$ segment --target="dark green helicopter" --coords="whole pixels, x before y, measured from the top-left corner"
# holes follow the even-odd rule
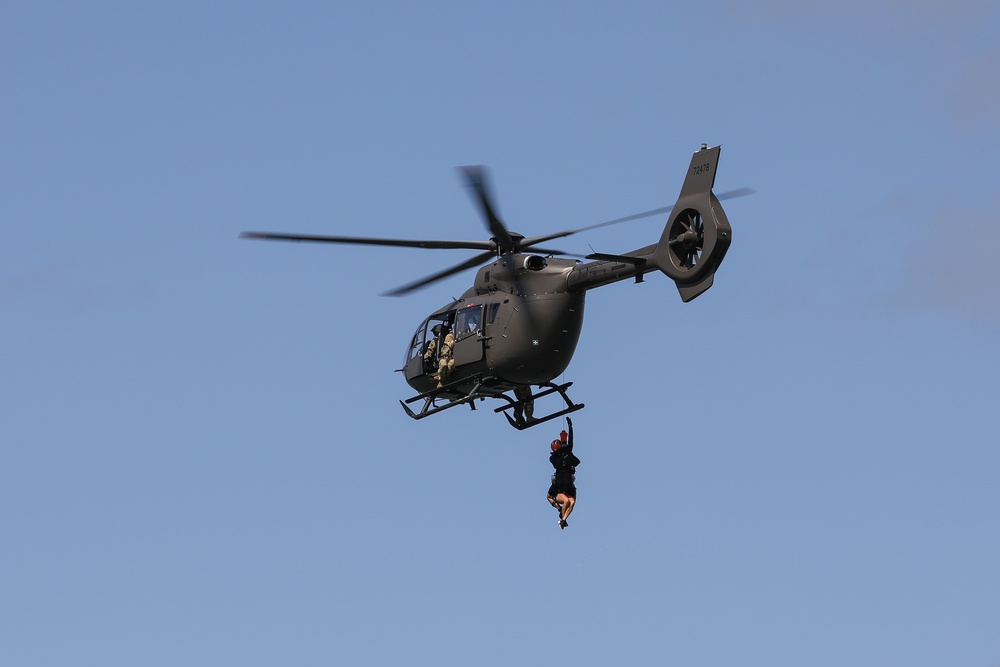
[[[524,429],[584,408],[583,404],[572,403],[566,392],[572,383],[552,383],[569,365],[581,333],[586,291],[631,277],[640,283],[645,273],[659,270],[675,282],[684,303],[708,290],[731,242],[731,228],[719,200],[751,193],[746,188],[721,194],[712,193],[721,148],[703,146],[694,155],[675,205],[582,228],[531,237],[510,232],[496,214],[481,166],[460,168],[493,236],[488,241],[412,240],[252,232],[243,232],[243,238],[447,249],[469,249],[482,251],[464,262],[386,293],[393,296],[403,295],[457,273],[490,262],[478,270],[474,284],[461,297],[434,311],[418,326],[409,343],[401,372],[417,395],[400,402],[407,414],[418,420],[464,403],[475,409],[475,401],[493,397],[504,403],[494,411],[503,412],[512,427]],[[585,257],[591,262],[554,257],[567,254],[538,244],[596,228],[665,212],[671,214],[657,243],[622,254],[595,253]],[[533,417],[534,399],[558,393],[566,406],[540,418]],[[417,412],[408,406],[422,400]]]

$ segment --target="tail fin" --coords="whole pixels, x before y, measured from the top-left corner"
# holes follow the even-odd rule
[[[671,211],[671,217],[663,232],[652,258],[656,266],[675,282],[684,302],[690,301],[712,287],[715,272],[721,263],[731,242],[731,228],[719,201],[712,193],[721,147],[708,148],[704,146],[694,154],[687,175],[676,203]]]

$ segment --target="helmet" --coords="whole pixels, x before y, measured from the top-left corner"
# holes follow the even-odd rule
[[[562,445],[561,440],[557,439],[552,441],[551,446],[551,450],[554,451],[552,452],[557,451],[561,448]]]

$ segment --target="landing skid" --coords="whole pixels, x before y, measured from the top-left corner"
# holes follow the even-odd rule
[[[459,398],[453,399],[442,405],[436,405],[436,400],[446,393],[455,393],[453,385],[447,385],[419,394],[404,401],[400,400],[400,404],[411,418],[418,420],[456,406],[468,403],[471,409],[475,410],[474,400],[487,397],[480,393],[482,382],[477,379],[473,389],[466,395]],[[424,402],[421,410],[417,413],[410,409],[407,404],[413,403],[422,399]]]
[[[503,393],[483,392],[483,382],[477,379],[473,388],[466,395],[451,399],[441,399],[445,393],[456,394],[454,385],[447,385],[419,394],[404,401],[400,400],[401,406],[412,419],[419,420],[459,405],[466,404],[475,411],[475,401],[490,398],[507,401],[507,405],[496,408],[495,412],[502,412],[512,426],[520,431],[584,408],[584,404],[574,404],[565,392],[573,382],[558,385],[547,383],[538,386],[544,390],[531,395],[531,401],[556,393],[560,394],[567,407],[544,417],[527,419],[523,418],[524,408],[524,401],[511,398]],[[423,399],[423,404],[419,412],[414,412],[408,405]],[[514,410],[515,416],[508,415],[507,410]],[[438,406],[437,400],[448,400]]]

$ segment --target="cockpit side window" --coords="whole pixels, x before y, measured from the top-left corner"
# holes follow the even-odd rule
[[[420,324],[420,325],[415,332],[408,350],[404,364],[415,357],[421,354],[424,347],[425,339],[425,333],[427,329],[427,320],[426,320]]]

